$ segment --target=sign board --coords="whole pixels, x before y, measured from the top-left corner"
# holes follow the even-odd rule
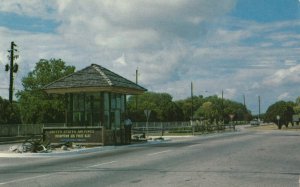
[[[66,127],[58,128],[60,127],[56,128],[43,128],[43,136],[44,140],[48,141],[51,143],[62,143],[71,142],[81,144],[99,144],[103,143],[102,140],[102,128],[100,127],[86,127],[88,128],[82,127]]]
[[[276,117],[277,120],[280,120],[280,116],[278,114]]]

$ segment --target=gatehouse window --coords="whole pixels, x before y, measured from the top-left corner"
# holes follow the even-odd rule
[[[125,95],[123,94],[102,92],[98,93],[74,93],[66,94],[68,102],[67,113],[67,123],[72,126],[105,126],[106,129],[120,129],[122,124],[120,123],[124,120],[125,106]]]

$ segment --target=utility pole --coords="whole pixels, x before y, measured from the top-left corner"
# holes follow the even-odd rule
[[[14,48],[18,46],[12,41],[11,44],[11,49],[7,51],[11,54],[8,55],[8,59],[10,60],[10,64],[6,64],[5,69],[5,71],[10,71],[10,76],[9,93],[9,102],[12,103],[13,99],[13,87],[14,75],[12,75],[18,71],[18,64],[14,64],[14,60],[18,58],[19,56],[20,55],[15,55],[14,52],[17,52],[17,49]]]
[[[136,73],[136,84],[138,84],[138,79],[139,73],[138,72],[138,68],[137,66]],[[136,95],[136,112],[138,109],[138,95]]]
[[[222,121],[224,125],[224,93],[222,88],[222,107],[221,105],[222,109]]]
[[[139,76],[138,72],[138,68],[137,66],[136,73],[136,84],[138,84],[138,74]]]
[[[259,95],[258,98],[259,110],[258,117],[258,121],[260,121],[260,115],[261,111],[260,113],[261,107],[261,99]]]
[[[193,82],[191,82],[191,100],[192,104],[191,109],[191,121],[193,121],[193,111],[194,113],[193,106]]]
[[[245,94],[243,94],[243,102],[245,108],[246,106],[246,101]]]

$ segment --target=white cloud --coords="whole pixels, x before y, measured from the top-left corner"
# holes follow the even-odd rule
[[[284,60],[284,64],[288,66],[293,66],[297,65],[297,60],[290,60],[286,59],[288,60]]]
[[[114,62],[118,65],[126,66],[127,64],[125,57],[125,55],[123,52],[122,57],[121,55],[118,59],[117,58]]]
[[[237,30],[235,31],[222,29],[218,29],[215,34],[214,32],[212,35],[212,38],[214,38],[210,40],[214,45],[219,44],[226,44],[233,45],[233,44],[241,42],[241,41],[250,37],[251,37],[252,33],[246,30]]]
[[[139,83],[153,91],[169,92],[176,99],[190,96],[189,87],[191,81],[195,82],[195,92],[201,94],[203,90],[207,90],[207,94],[220,94],[223,88],[226,98],[239,98],[244,91],[252,95],[259,94],[272,94],[272,87],[285,85],[285,87],[278,87],[278,93],[286,93],[286,85],[295,84],[300,80],[298,63],[300,58],[299,50],[300,38],[296,30],[300,25],[300,21],[279,22],[270,24],[262,24],[231,18],[226,15],[234,8],[236,0],[221,1],[217,0],[176,0],[172,1],[150,0],[141,1],[137,0],[127,1],[122,0],[84,1],[77,0],[51,1],[19,1],[15,0],[7,1],[1,1],[1,12],[16,12],[24,16],[55,20],[59,24],[54,33],[35,33],[13,30],[0,26],[0,56],[2,63],[6,63],[6,52],[9,47],[10,41],[14,41],[18,44],[20,52],[20,72],[16,80],[16,87],[21,88],[21,78],[29,72],[40,58],[61,58],[78,69],[85,67],[92,63],[96,63],[108,68],[131,80],[135,80],[135,69],[139,67]],[[0,79],[7,84],[7,76],[0,73]],[[7,96],[7,91],[0,90],[0,96]],[[294,96],[291,92],[290,97]]]
[[[276,98],[279,100],[283,100],[288,99],[290,94],[288,92],[284,92],[286,93],[283,93]]]
[[[234,88],[228,88],[224,90],[224,97],[230,99],[231,99],[235,97],[237,93],[237,90]]]
[[[296,65],[286,69],[282,69],[278,70],[268,77],[267,76],[263,82],[263,84],[269,86],[276,87],[280,86],[284,84],[295,84],[299,83],[300,79],[300,65]]]

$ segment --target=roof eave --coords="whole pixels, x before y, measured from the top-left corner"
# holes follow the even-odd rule
[[[54,88],[44,89],[45,92],[49,94],[59,94],[74,93],[93,92],[105,92],[120,93],[130,95],[137,95],[142,94],[148,90],[144,89],[138,89],[119,87],[78,87],[72,88],[72,87],[70,88]]]

